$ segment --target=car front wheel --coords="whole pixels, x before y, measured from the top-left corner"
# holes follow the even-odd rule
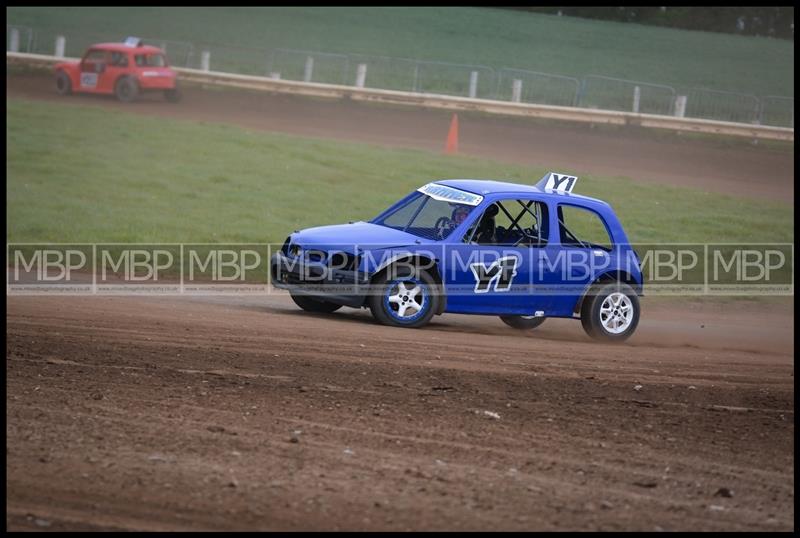
[[[637,294],[628,284],[621,282],[614,282],[595,285],[589,292],[584,300],[581,310],[581,322],[587,334],[594,339],[607,342],[621,342],[626,340],[633,334],[637,327],[640,314],[640,304]]]
[[[72,91],[70,77],[63,71],[59,70],[56,75],[56,87],[58,95],[70,95]]]
[[[376,320],[385,325],[398,327],[417,328],[427,324],[438,310],[441,298],[438,290],[439,286],[433,278],[427,271],[417,268],[396,272],[391,269],[378,276],[373,282],[372,290],[369,300],[370,309]]]
[[[127,102],[131,102],[135,100],[139,92],[137,81],[130,77],[124,77],[117,81],[115,88],[115,94],[120,101]]]

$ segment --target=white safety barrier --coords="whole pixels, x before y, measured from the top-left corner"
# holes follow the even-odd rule
[[[631,125],[677,131],[748,137],[752,139],[794,140],[794,128],[777,127],[660,115],[644,114],[572,107],[542,105],[408,92],[319,83],[284,80],[266,77],[215,72],[184,68],[174,68],[181,76],[181,81],[272,92],[314,96],[452,110],[475,111],[492,114],[572,121],[598,124]],[[47,67],[66,58],[35,54],[7,52],[7,64]],[[307,66],[308,76],[313,68],[313,59]]]

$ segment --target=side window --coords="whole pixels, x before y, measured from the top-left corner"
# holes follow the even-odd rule
[[[135,61],[136,65],[140,67],[164,67],[167,65],[164,56],[160,54],[149,54],[147,55],[135,55]]]
[[[480,245],[524,246],[544,246],[547,242],[547,209],[546,205],[533,200],[515,199],[497,201],[487,207],[482,216],[474,222],[465,235],[464,242]]]
[[[109,60],[107,52],[103,50],[98,50],[90,50],[83,59],[82,64],[81,71],[88,72],[101,73],[105,70],[106,64]]]
[[[84,61],[95,63],[100,62],[104,62],[106,59],[106,52],[102,50],[90,50],[87,54]]]
[[[599,248],[607,250],[612,250],[612,242],[605,224],[600,216],[593,211],[576,206],[568,205],[559,205],[558,210],[559,229],[561,243],[568,246]]]
[[[111,56],[111,65],[118,67],[128,67],[128,57],[124,52],[114,51]]]
[[[164,67],[167,65],[166,60],[164,56],[160,54],[157,54],[148,56],[148,65],[156,67]]]

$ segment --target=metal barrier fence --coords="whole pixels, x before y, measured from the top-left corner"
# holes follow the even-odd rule
[[[583,107],[651,114],[668,115],[673,115],[676,96],[676,90],[669,86],[594,75],[584,77],[579,94],[578,105]]]
[[[685,116],[741,123],[759,123],[759,99],[754,95],[731,92],[693,88],[681,93],[686,96],[686,105]]]
[[[120,42],[119,37],[106,34],[82,34],[78,37],[71,36],[67,38],[59,33],[38,31],[32,33],[31,43],[29,52],[40,54],[55,54],[56,56],[81,57],[89,46],[103,42]],[[194,47],[192,43],[159,38],[141,37],[145,43],[160,47],[167,52],[169,60],[172,65],[183,67],[188,66],[194,54]]]
[[[145,42],[159,46],[167,52],[170,62],[174,66],[312,82],[506,101],[698,118],[732,122],[793,127],[794,97],[772,96],[758,97],[750,94],[695,88],[678,90],[671,86],[589,74],[581,79],[560,75],[508,68],[495,69],[485,66],[360,54],[348,54],[288,49],[271,50],[207,44],[196,46],[192,43],[156,38],[143,38]],[[25,26],[7,25],[7,50],[61,56],[80,57],[90,45],[100,42],[119,41],[119,36],[81,34],[67,39],[52,32],[41,32]]]
[[[780,96],[766,96],[761,98],[760,103],[761,105],[759,119],[760,124],[794,128],[794,99]]]
[[[270,72],[275,75],[279,74],[279,78],[307,82],[315,82],[345,85],[354,83],[348,80],[349,64],[349,59],[347,55],[312,51],[285,49],[275,49],[271,55]]]
[[[493,98],[495,82],[495,73],[493,69],[486,66],[427,61],[418,61],[419,73],[416,91],[421,93],[489,99]]]
[[[495,92],[495,99],[537,104],[544,104],[562,106],[577,106],[580,86],[580,81],[575,78],[517,69],[503,68],[498,72],[497,85]]]
[[[194,44],[187,42],[143,37],[143,42],[159,47],[165,51],[170,62],[178,66],[186,66],[191,62],[195,55]]]
[[[348,84],[359,86],[383,89],[417,92],[419,87],[419,62],[412,59],[382,56],[358,54],[349,54],[350,60],[348,78]]]
[[[266,76],[269,70],[270,56],[267,51],[260,49],[215,45],[201,44],[194,49],[194,53],[186,64],[179,66],[197,69],[221,71],[251,75]],[[170,57],[172,64],[178,66],[176,62]]]
[[[7,51],[28,53],[33,52],[32,48],[33,44],[34,32],[30,27],[17,25],[7,25]]]

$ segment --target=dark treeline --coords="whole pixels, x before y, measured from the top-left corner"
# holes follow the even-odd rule
[[[573,7],[512,7],[504,9],[516,9],[551,14],[627,22],[703,31],[720,32],[744,35],[765,36],[794,40],[794,10],[793,6],[785,7],[660,7],[653,6],[639,7],[630,6],[622,7]]]

